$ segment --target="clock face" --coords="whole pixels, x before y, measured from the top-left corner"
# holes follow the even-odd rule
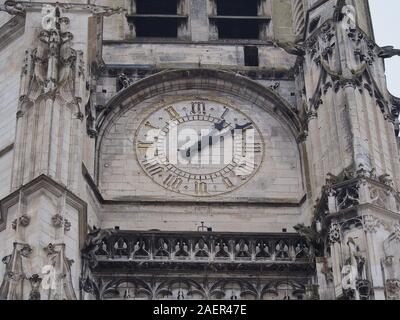
[[[137,131],[135,141],[137,158],[142,168],[152,180],[168,190],[185,195],[200,197],[210,197],[233,191],[249,181],[256,172],[262,161],[264,153],[264,146],[261,134],[251,118],[233,107],[220,102],[205,100],[199,100],[195,101],[185,100],[166,105],[157,109],[141,123]]]

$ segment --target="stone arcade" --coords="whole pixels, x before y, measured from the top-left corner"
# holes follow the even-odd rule
[[[375,45],[367,0],[110,0],[41,2],[33,1],[0,1],[0,211],[0,299],[235,299],[315,299],[400,300],[400,171],[398,138],[400,101],[386,90],[384,60],[400,53],[396,48]],[[164,148],[172,124],[182,130],[212,130],[203,138],[175,146],[178,156],[191,161],[173,164]],[[191,162],[226,150],[227,140],[237,148],[228,163]],[[239,140],[233,133],[240,129],[244,133]]]

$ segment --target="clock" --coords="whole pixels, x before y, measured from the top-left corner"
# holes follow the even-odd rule
[[[142,169],[154,182],[167,189],[179,194],[197,197],[211,197],[234,191],[249,181],[256,173],[262,162],[264,154],[264,144],[259,130],[250,116],[243,113],[235,107],[224,102],[198,98],[194,101],[190,100],[182,100],[160,106],[153,110],[139,126],[134,139],[137,159]]]

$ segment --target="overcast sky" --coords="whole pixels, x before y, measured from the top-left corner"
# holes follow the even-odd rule
[[[400,49],[400,0],[369,0],[370,4],[374,27],[376,42],[381,46],[392,45],[399,49]],[[400,98],[400,57],[395,57],[386,60],[386,72],[389,91]]]

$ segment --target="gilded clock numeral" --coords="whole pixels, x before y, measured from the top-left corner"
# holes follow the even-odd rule
[[[175,120],[180,117],[180,114],[175,110],[173,106],[168,106],[170,107],[165,108],[165,110],[168,114],[171,119],[171,120]]]
[[[182,179],[175,176],[171,174],[163,181],[164,186],[165,186],[174,190],[175,191],[179,191],[181,184],[182,186],[183,181]]]
[[[151,124],[150,121],[147,121],[145,124],[145,128],[149,130],[159,130],[159,128]]]
[[[191,113],[194,114],[206,114],[206,104],[203,102],[192,102],[191,105]]]
[[[153,162],[149,161],[143,161],[143,165],[144,167],[151,176],[160,175],[164,172],[164,168],[154,161]]]
[[[154,145],[154,143],[152,142],[143,142],[139,141],[137,145],[138,149],[144,150],[147,151],[148,149],[153,147]]]
[[[230,179],[226,177],[223,178],[223,182],[225,186],[225,187],[229,189],[234,187],[234,185]]]
[[[208,187],[207,183],[203,182],[201,182],[195,181],[195,191],[197,195],[207,195],[208,193]]]
[[[246,143],[245,146],[245,150],[246,154],[249,153],[261,153],[262,151],[262,144],[260,143]]]

